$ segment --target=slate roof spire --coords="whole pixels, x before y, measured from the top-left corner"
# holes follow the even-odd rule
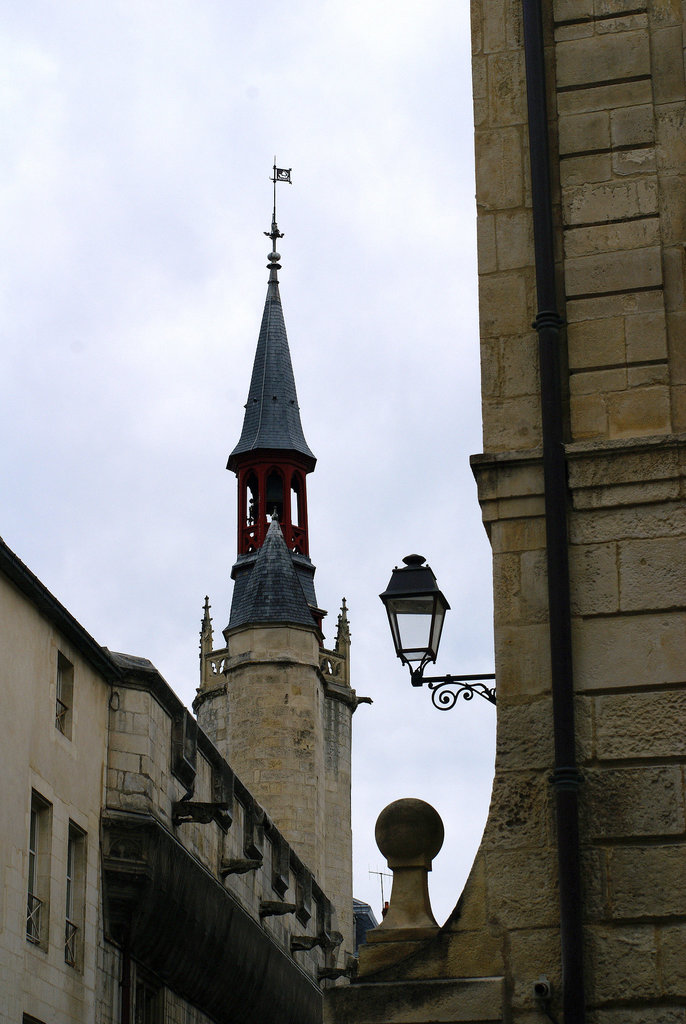
[[[276,240],[283,237],[276,224],[276,209],[274,205],[271,231],[264,234],[272,239],[272,250],[268,257],[269,280],[265,304],[255,357],[241,436],[227,463],[227,469],[236,471],[242,454],[260,449],[276,450],[298,454],[306,463],[308,472],[314,468],[316,460],[305,439],[301,423],[295,383],[279,290],[278,272],[281,268],[280,255],[276,249]]]

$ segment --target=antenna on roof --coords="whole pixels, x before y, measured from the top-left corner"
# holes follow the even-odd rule
[[[269,180],[273,182],[273,209],[271,231],[263,233],[272,239],[273,246],[272,252],[276,253],[276,242],[278,238],[282,238],[283,234],[278,229],[276,218],[276,182],[286,182],[292,185],[291,174],[291,168],[280,168],[276,166],[276,158],[274,155],[273,176]]]

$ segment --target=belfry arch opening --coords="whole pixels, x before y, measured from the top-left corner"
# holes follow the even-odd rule
[[[279,522],[283,522],[284,502],[284,483],[282,475],[278,470],[272,469],[267,477],[266,492],[266,514],[270,520],[275,514]]]

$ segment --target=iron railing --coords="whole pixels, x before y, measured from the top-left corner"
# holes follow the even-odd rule
[[[26,934],[27,940],[35,944],[39,944],[41,936],[41,912],[43,903],[40,898],[29,891],[27,901],[27,911]]]
[[[67,918],[65,926],[65,962],[71,966],[75,966],[77,961],[76,953],[78,926]]]

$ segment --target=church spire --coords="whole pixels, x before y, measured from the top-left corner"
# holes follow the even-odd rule
[[[268,254],[269,282],[240,439],[228,458],[227,468],[238,476],[239,502],[238,555],[248,554],[259,549],[264,542],[271,517],[276,511],[286,544],[292,552],[307,556],[309,549],[307,529],[306,475],[314,469],[316,459],[306,442],[301,423],[296,388],[282,308],[277,273],[281,266],[275,242],[283,236],[276,222],[276,182],[290,180],[290,170],[277,168],[274,164],[274,202],[271,231],[265,233],[272,241],[272,251]]]

